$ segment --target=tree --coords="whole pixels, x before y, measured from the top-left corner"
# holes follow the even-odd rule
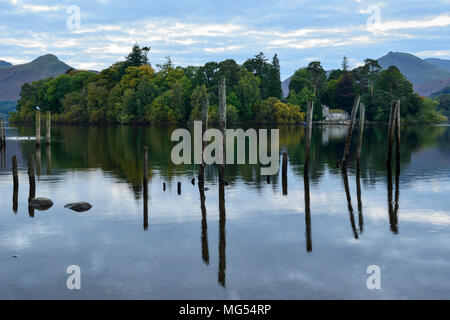
[[[125,67],[134,66],[138,67],[144,65],[148,65],[150,64],[147,56],[150,49],[151,48],[147,47],[140,48],[138,44],[135,44],[133,47],[131,52],[126,56]]]
[[[261,80],[250,72],[244,69],[238,84],[237,94],[242,106],[238,110],[240,118],[243,120],[250,120],[252,116],[255,112],[261,99],[259,86]]]
[[[349,71],[348,58],[345,56],[344,55],[343,60],[341,66],[342,67],[342,71],[345,73],[347,73]]]
[[[274,97],[280,99],[281,99],[282,95],[281,83],[280,72],[280,67],[279,60],[277,54],[275,54],[273,58],[271,68],[270,66],[270,71],[268,85],[268,96],[270,97]]]
[[[365,59],[365,64],[369,69],[369,74],[370,92],[370,96],[373,97],[373,93],[374,83],[376,79],[376,77],[381,69],[382,69],[377,60],[369,59]]]
[[[336,84],[337,85],[336,96],[336,102],[338,107],[348,112],[350,112],[353,106],[354,99],[356,94],[355,85],[356,85],[353,77],[351,73],[348,72],[340,76]]]
[[[310,76],[312,80],[314,89],[313,91],[315,98],[317,95],[317,89],[319,85],[321,86],[326,80],[326,74],[324,70],[319,61],[314,61],[309,63],[308,67],[306,69]]]

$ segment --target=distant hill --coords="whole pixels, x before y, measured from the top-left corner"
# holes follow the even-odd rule
[[[413,83],[414,90],[419,94],[423,96],[428,96],[450,84],[450,72],[430,63],[411,54],[396,52],[389,52],[387,55],[378,59],[380,66],[386,69],[390,66],[395,65],[407,78],[407,79]]]
[[[411,54],[396,52],[390,52],[377,60],[383,69],[386,69],[390,66],[394,65],[402,72],[413,85],[415,92],[423,96],[428,96],[450,85],[450,60],[438,59],[433,58],[427,59],[422,59]],[[286,97],[289,93],[289,85],[291,77],[285,79],[282,83],[283,96]]]
[[[450,72],[450,60],[441,59],[435,58],[428,58],[423,60],[437,67]]]
[[[281,85],[282,89],[282,93],[283,97],[287,97],[289,94],[289,86],[292,76],[288,78],[283,81]]]
[[[0,61],[0,67],[7,67],[12,66],[12,64],[8,62],[1,60]]]
[[[443,95],[450,95],[450,86],[448,86],[444,88],[439,91],[436,92],[431,95],[431,97],[437,97]]]
[[[5,102],[0,102],[0,117],[3,118],[8,118],[9,116],[9,112],[15,111],[16,109],[16,102],[10,101],[3,101]]]
[[[18,101],[21,89],[23,84],[51,77],[55,77],[64,73],[72,67],[59,60],[55,55],[47,54],[36,59],[29,63],[18,65],[12,65],[0,68],[0,101]]]

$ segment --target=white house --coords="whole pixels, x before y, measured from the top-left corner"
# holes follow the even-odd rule
[[[328,106],[322,105],[323,113],[323,115],[326,121],[346,121],[350,119],[349,114],[343,110],[339,109],[330,109]]]

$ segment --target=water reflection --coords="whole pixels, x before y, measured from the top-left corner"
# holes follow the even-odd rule
[[[170,129],[120,127],[114,128],[55,127],[51,149],[42,149],[42,166],[47,165],[47,174],[36,181],[38,194],[51,197],[55,205],[48,214],[40,214],[29,207],[29,215],[36,219],[27,219],[28,192],[27,157],[37,158],[33,141],[21,140],[9,141],[0,177],[0,204],[7,209],[0,225],[0,248],[7,256],[17,254],[33,263],[35,272],[43,276],[24,278],[28,265],[0,259],[0,297],[34,298],[39,287],[45,297],[69,297],[65,289],[54,289],[55,275],[64,271],[67,261],[82,265],[93,278],[109,277],[116,281],[91,282],[91,287],[81,293],[83,298],[221,298],[260,299],[271,298],[340,298],[375,298],[364,286],[366,265],[377,263],[390,272],[378,297],[446,297],[450,293],[448,264],[450,215],[446,195],[450,189],[450,128],[404,127],[399,152],[401,156],[391,171],[386,172],[386,127],[366,127],[360,163],[356,164],[352,152],[345,172],[335,167],[345,142],[345,136],[329,134],[336,129],[316,126],[312,131],[310,171],[304,176],[304,127],[280,127],[280,146],[288,155],[289,194],[282,196],[282,171],[272,177],[260,177],[259,165],[226,166],[226,180],[231,182],[228,187],[218,185],[217,166],[205,166],[205,182],[213,192],[206,198],[206,186],[188,183],[199,172],[196,165],[175,166],[170,163]],[[11,158],[17,153],[21,186],[17,198],[17,216],[11,213],[11,199],[15,199],[11,176]],[[63,206],[71,200],[87,200],[95,206],[90,215],[71,215]],[[143,184],[142,145],[149,145],[149,184]],[[402,231],[400,235],[398,218],[400,190],[402,195]],[[419,275],[405,282],[403,275],[405,271]],[[312,212],[315,220],[314,254],[312,242]],[[208,237],[208,227],[218,231],[218,238]],[[20,127],[14,130],[16,137],[30,129]],[[177,196],[177,181],[183,182],[183,193]],[[327,284],[333,281],[340,287],[336,291]],[[298,244],[304,241],[306,248],[299,250]],[[208,249],[213,246],[219,251],[214,254]],[[298,202],[304,193],[304,205]]]
[[[312,246],[311,225],[311,221],[310,200],[310,187],[309,176],[308,172],[305,172],[304,177],[304,188],[305,210],[305,227],[306,245],[306,249],[307,253],[312,251]]]
[[[354,216],[353,207],[351,201],[351,197],[349,187],[347,172],[346,166],[342,166],[342,173],[344,182],[344,186],[346,195],[347,203],[349,214],[350,222],[353,233],[354,239],[359,239]]]
[[[219,186],[219,263],[218,280],[219,284],[225,287],[226,285],[226,229],[226,221],[225,198],[225,186],[221,183]]]
[[[206,200],[203,180],[199,179],[198,185],[199,193],[200,193],[201,211],[202,216],[201,223],[201,241],[202,255],[202,259],[205,264],[209,265],[209,250],[208,246],[207,219],[207,214],[205,200]]]

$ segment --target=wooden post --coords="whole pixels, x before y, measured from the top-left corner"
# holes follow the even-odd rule
[[[287,170],[288,160],[288,156],[287,152],[283,152],[282,165],[282,189],[283,195],[287,195],[288,191],[287,190]]]
[[[41,175],[41,150],[40,146],[36,148],[36,176],[40,177]]]
[[[208,127],[208,120],[209,102],[208,97],[205,96],[203,100],[202,109],[202,136],[203,138],[204,134]],[[201,184],[203,187],[204,183],[204,174],[205,164],[203,156],[204,150],[206,146],[206,142],[202,139],[202,164],[201,162],[198,179],[199,186]]]
[[[17,158],[15,154],[12,159],[12,164],[13,184],[13,211],[16,212],[17,212],[18,204],[18,194],[19,186],[18,171]]]
[[[219,124],[223,139],[223,143],[222,158],[223,164],[219,164],[219,184],[225,184],[224,175],[225,163],[226,157],[225,148],[226,144],[225,140],[226,118],[226,81],[223,77],[219,82],[218,87],[219,93],[218,91],[219,109]]]
[[[359,230],[360,235],[363,231],[363,224],[364,226],[362,209],[363,208],[361,196],[361,192],[360,173],[360,169],[361,168],[357,167],[356,176],[357,196],[358,206],[358,210]]]
[[[148,176],[148,147],[144,146],[143,153],[143,178],[144,186],[147,182]]]
[[[311,226],[311,221],[310,200],[310,191],[309,176],[309,172],[306,171],[304,174],[304,188],[305,210],[305,224],[306,232],[305,230],[306,240],[306,248],[307,252],[311,252],[312,251],[312,247]]]
[[[219,248],[218,279],[218,283],[225,288],[226,284],[226,221],[225,198],[225,188],[224,184],[219,184]]]
[[[206,196],[205,198],[204,187],[204,183],[199,181],[198,186],[200,195],[201,207],[202,216],[201,227],[201,232],[202,254],[202,258],[203,262],[207,265],[209,265],[209,248],[208,243],[207,222],[207,212],[205,202]]]
[[[46,125],[46,143],[48,146],[51,142],[51,112],[49,111],[47,112]]]
[[[311,139],[312,131],[312,122],[314,106],[314,103],[312,99],[309,99],[307,104],[306,125],[306,130],[305,151],[305,158],[304,171],[305,175],[309,170],[310,154]]]
[[[2,119],[2,136],[1,143],[3,148],[7,147],[6,146],[6,120],[4,119]]]
[[[51,173],[51,145],[47,145],[46,148],[46,163],[47,175],[50,175]]]
[[[36,147],[40,147],[40,141],[41,137],[40,135],[41,127],[41,123],[40,110],[37,110],[36,113]]]
[[[360,163],[361,152],[363,139],[363,135],[365,116],[365,105],[364,103],[360,103],[360,108],[359,113],[360,111],[359,128],[358,136],[357,155],[357,167],[359,167]]]
[[[148,230],[148,147],[144,146],[143,153],[143,226],[144,230]]]
[[[28,201],[30,202],[34,197],[35,199],[35,191],[36,187],[35,180],[35,174],[33,164],[33,159],[31,155],[28,159],[28,167],[29,185],[30,185],[29,192],[29,197]]]
[[[180,195],[181,195],[181,182],[178,182],[177,185],[177,194]]]
[[[400,164],[399,166],[400,160],[400,150],[401,130],[401,125],[400,106],[400,100],[398,100],[397,110],[396,115],[396,171],[399,171],[400,169]]]
[[[394,139],[395,124],[396,120],[397,108],[400,108],[400,100],[395,101],[397,102],[391,104],[390,117],[389,121],[388,136],[388,149],[387,166],[389,167],[391,166],[392,154],[392,147]]]
[[[358,109],[360,101],[361,96],[359,95],[358,94],[355,98],[352,110],[351,117],[351,121],[348,130],[347,134],[347,138],[343,156],[342,161],[342,166],[345,167],[346,163],[346,159],[348,155],[350,148],[351,140],[355,122],[356,116]]]
[[[165,193],[166,189],[166,184],[164,181],[163,186],[163,190]]]

